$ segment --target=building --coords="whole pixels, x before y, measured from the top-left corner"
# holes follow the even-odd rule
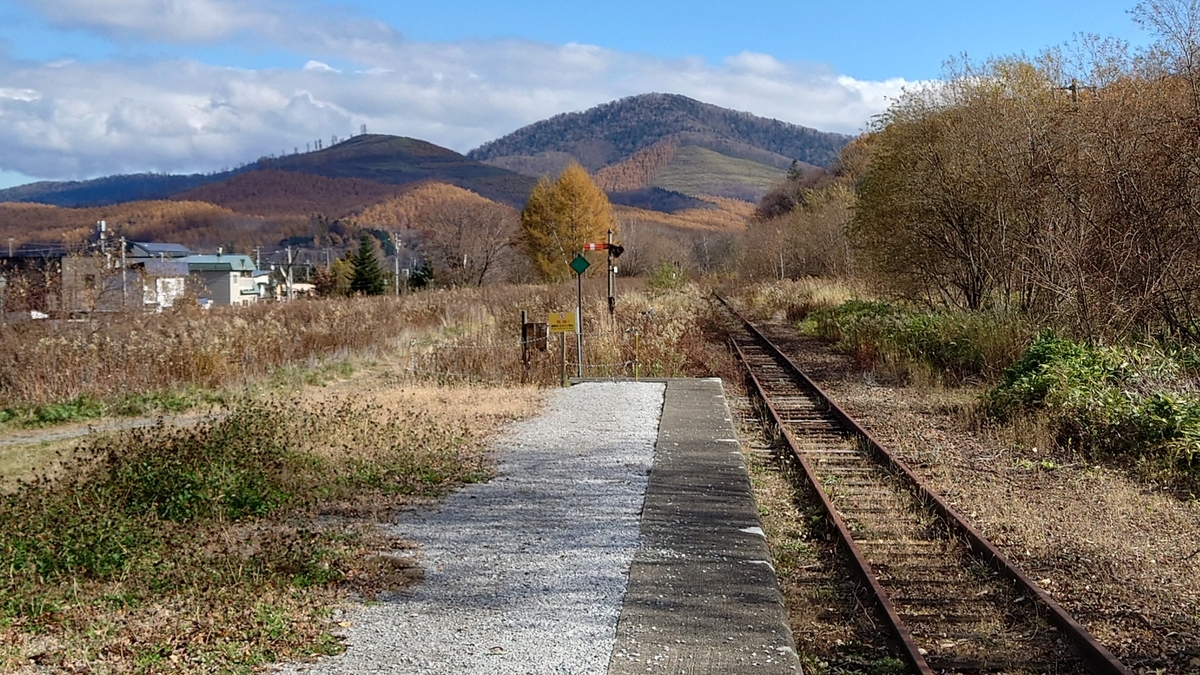
[[[193,254],[187,247],[180,244],[147,242],[132,242],[128,245],[127,254],[128,258],[135,259],[157,259],[161,260],[185,258]]]
[[[245,255],[198,255],[178,243],[130,242],[123,247],[110,239],[107,246],[99,240],[75,251],[60,244],[25,244],[10,252],[0,251],[0,312],[9,319],[81,316],[95,312],[161,310],[174,305],[187,292],[190,278],[200,304],[238,306],[256,303],[259,299],[272,297],[272,280],[269,272],[259,271],[251,258]]]
[[[102,312],[148,310],[159,311],[172,306],[185,292],[189,270],[182,257],[189,253],[186,247],[174,244],[129,243],[123,256],[120,247],[86,255],[66,255],[61,258],[61,310],[68,315]]]
[[[0,298],[0,314],[6,320],[43,318],[59,311],[61,306],[62,270],[62,261],[71,252],[67,247],[56,243],[26,243],[13,250],[0,251],[0,278],[3,282]]]
[[[245,255],[219,253],[215,255],[191,255],[181,259],[186,263],[191,276],[198,279],[201,283],[200,300],[202,304],[227,305],[239,306],[257,302],[262,295],[265,281],[257,281],[255,275],[256,271],[253,259]]]

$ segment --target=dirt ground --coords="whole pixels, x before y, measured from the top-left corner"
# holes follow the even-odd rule
[[[949,501],[1131,668],[1140,673],[1200,674],[1200,504],[1195,495],[1181,496],[1138,476],[1126,467],[1088,462],[1081,456],[1019,442],[1013,431],[980,429],[972,414],[979,388],[904,387],[884,382],[816,340],[797,338],[789,342],[789,355],[833,398]]]

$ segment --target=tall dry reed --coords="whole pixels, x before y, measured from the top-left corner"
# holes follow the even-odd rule
[[[0,326],[0,409],[50,404],[85,397],[101,399],[191,387],[218,389],[255,379],[283,366],[357,355],[394,354],[407,361],[414,376],[549,384],[557,381],[559,352],[553,339],[549,350],[532,349],[528,371],[522,363],[520,315],[524,310],[531,322],[544,322],[547,312],[573,310],[576,300],[574,287],[566,286],[500,286],[415,293],[400,297],[311,300],[204,311],[190,306],[159,314],[113,314],[80,322],[36,321]],[[693,356],[704,341],[696,324],[707,303],[695,288],[655,295],[639,292],[620,295],[615,317],[610,318],[599,289],[590,288],[584,302],[585,376],[632,376],[636,360],[640,375],[675,376],[703,371],[704,358]],[[569,370],[574,373],[578,359],[572,335],[568,342]]]

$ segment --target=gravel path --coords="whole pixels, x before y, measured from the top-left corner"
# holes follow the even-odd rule
[[[418,543],[425,579],[397,597],[349,611],[346,654],[312,664],[290,666],[288,673],[490,673],[550,674],[605,673],[625,592],[630,562],[639,544],[639,521],[663,399],[664,385],[656,383],[586,383],[555,393],[547,414],[515,425],[498,446],[498,475],[486,484],[472,485],[450,496],[439,510],[411,515],[395,526],[397,534]]]

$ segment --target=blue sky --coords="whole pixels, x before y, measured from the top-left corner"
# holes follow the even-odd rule
[[[680,93],[712,103],[826,130],[855,133],[905,87],[939,76],[944,59],[964,52],[974,59],[1020,53],[1034,54],[1082,32],[1121,37],[1139,46],[1149,40],[1128,15],[1132,2],[766,2],[667,2],[532,0],[518,3],[463,0],[372,2],[361,0],[0,0],[0,188],[36,180],[77,179],[122,172],[217,170],[359,130],[419,137],[461,151],[553,114],[582,109],[624,96],[653,91]]]

